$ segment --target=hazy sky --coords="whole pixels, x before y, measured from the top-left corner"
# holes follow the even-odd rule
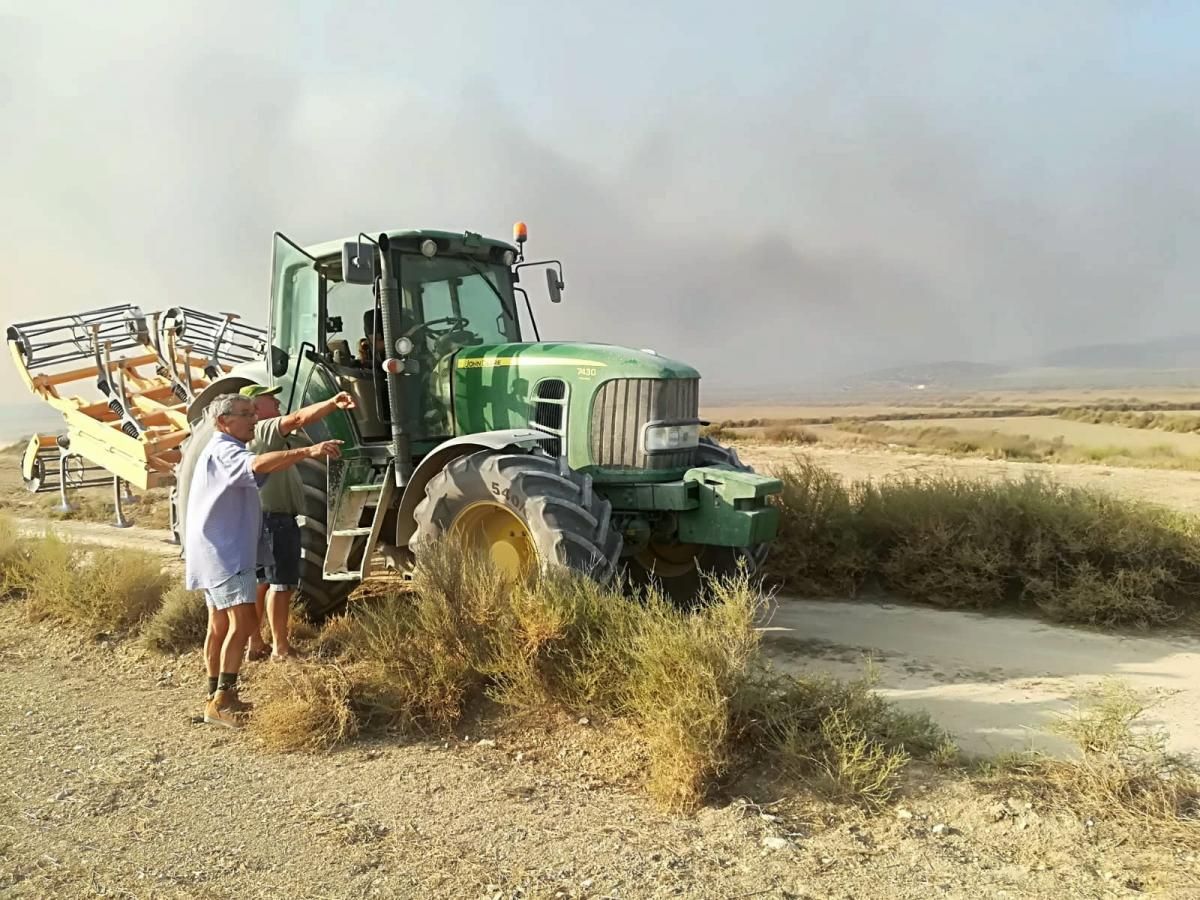
[[[0,1],[0,311],[5,322],[117,302],[230,309],[265,323],[271,233],[278,229],[305,243],[391,227],[467,228],[506,237],[515,218],[529,222],[531,255],[563,258],[568,289],[562,307],[549,308],[539,283],[535,296],[544,335],[648,346],[695,363],[714,385],[784,381],[908,361],[1025,358],[1063,346],[1200,331],[1200,4],[1139,2],[879,3],[311,3],[56,3]],[[16,384],[5,362],[0,387]]]

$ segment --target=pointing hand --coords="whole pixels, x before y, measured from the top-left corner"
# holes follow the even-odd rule
[[[340,448],[344,441],[339,440],[329,440],[315,444],[308,448],[310,458],[317,459],[327,458],[330,459],[338,459],[341,455]]]

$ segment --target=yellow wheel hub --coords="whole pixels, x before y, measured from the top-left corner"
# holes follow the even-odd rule
[[[672,578],[686,575],[696,569],[696,559],[701,553],[701,546],[692,544],[657,544],[652,542],[635,557],[639,564],[659,577]]]
[[[518,577],[527,572],[537,559],[537,553],[528,527],[512,510],[501,504],[488,501],[480,501],[470,505],[457,514],[449,531],[467,548],[488,556],[501,571],[513,577]]]

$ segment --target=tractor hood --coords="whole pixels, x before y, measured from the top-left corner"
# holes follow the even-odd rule
[[[669,471],[684,471],[693,464],[694,452],[645,452],[645,427],[659,423],[695,423],[698,413],[699,372],[690,366],[648,351],[601,344],[540,342],[465,347],[449,362],[455,434],[514,428],[532,428],[546,434],[545,449],[554,455],[566,457],[571,468],[624,480],[652,476],[660,478]]]
[[[541,342],[465,347],[455,356],[456,371],[516,368],[520,370],[521,377],[536,380],[553,375],[559,377],[584,377],[598,381],[613,377],[636,378],[696,379],[700,377],[699,372],[686,364],[657,355],[653,351],[639,350],[604,344]],[[501,379],[507,377],[502,373],[498,374]]]

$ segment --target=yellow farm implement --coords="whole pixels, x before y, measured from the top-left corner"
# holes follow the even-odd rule
[[[15,324],[6,329],[10,351],[17,370],[31,392],[62,414],[67,429],[61,434],[34,434],[21,460],[25,486],[35,492],[59,490],[62,510],[69,510],[68,489],[113,483],[116,524],[123,527],[122,495],[130,486],[144,489],[172,485],[181,445],[190,433],[189,411],[207,387],[237,364],[265,355],[266,332],[237,321],[235,314],[215,314],[179,307],[146,314],[133,305],[120,305],[77,314]]]

